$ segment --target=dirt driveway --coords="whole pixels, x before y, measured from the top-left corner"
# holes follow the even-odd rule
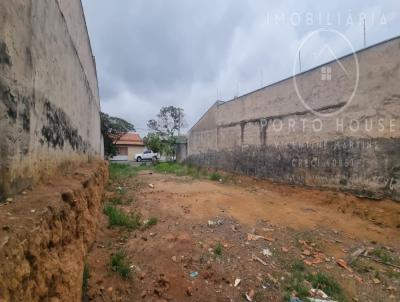
[[[97,301],[304,301],[313,295],[309,290],[314,289],[316,299],[327,295],[326,300],[345,301],[398,301],[400,297],[400,204],[387,200],[380,202],[361,199],[339,192],[322,191],[279,185],[243,177],[236,177],[220,181],[157,173],[149,170],[142,170],[135,176],[115,177],[109,187],[105,202],[107,216],[103,215],[97,241],[87,258],[89,276],[85,299]],[[113,224],[113,208],[129,218]]]

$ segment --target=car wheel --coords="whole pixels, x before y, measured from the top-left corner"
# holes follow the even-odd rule
[[[140,158],[139,156],[137,159],[137,162],[141,162],[142,160],[141,156]]]

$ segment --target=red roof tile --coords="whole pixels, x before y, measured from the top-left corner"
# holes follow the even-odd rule
[[[120,138],[120,140],[115,144],[120,145],[131,145],[144,146],[142,139],[141,139],[139,134],[135,133],[128,133],[124,135]]]

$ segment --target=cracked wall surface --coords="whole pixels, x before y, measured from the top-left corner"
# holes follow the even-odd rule
[[[396,38],[355,53],[358,61],[350,55],[303,73],[296,76],[297,88],[309,109],[300,100],[294,84],[294,78],[287,79],[227,102],[216,102],[193,127],[188,134],[188,157],[187,162],[291,184],[329,188],[350,191],[360,196],[375,198],[390,197],[400,201],[400,87],[400,38]],[[327,68],[332,71],[332,78],[328,81],[321,82],[321,71]],[[354,93],[354,98],[347,102]],[[357,62],[359,72],[357,77]]]
[[[1,135],[0,146],[0,199],[17,192],[29,186],[45,175],[49,175],[61,164],[66,161],[80,162],[101,155],[100,113],[100,104],[95,63],[93,58],[82,7],[80,0],[55,0],[34,1],[18,0],[12,1],[0,0],[0,131]]]

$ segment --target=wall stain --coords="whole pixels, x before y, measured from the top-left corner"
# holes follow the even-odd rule
[[[88,148],[88,143],[84,141],[78,133],[77,129],[72,126],[70,120],[63,110],[54,106],[47,99],[44,103],[44,114],[47,119],[47,123],[42,128],[41,133],[44,138],[43,142],[48,142],[46,143],[54,148],[58,147],[62,149],[64,148],[66,142],[68,142],[74,151],[78,151],[86,153]]]
[[[17,104],[16,97],[12,94],[10,88],[0,79],[0,92],[1,100],[5,106],[7,110],[7,114],[10,119],[14,122],[16,122],[17,116]]]
[[[6,65],[10,66],[12,64],[10,56],[9,57],[7,46],[5,42],[0,40],[0,65]]]

